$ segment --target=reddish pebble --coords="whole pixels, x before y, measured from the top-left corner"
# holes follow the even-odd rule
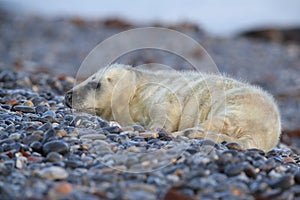
[[[240,196],[244,194],[245,194],[245,192],[238,188],[233,188],[232,187],[231,192],[234,196]]]
[[[61,182],[63,183],[59,183],[55,186],[54,190],[58,193],[64,195],[68,195],[72,190],[72,185],[66,182]]]
[[[178,176],[182,176],[183,172],[181,169],[177,169],[175,172],[176,175]]]
[[[28,156],[30,157],[27,157],[28,162],[30,163],[34,163],[41,162],[43,159],[43,157],[32,156]]]
[[[286,157],[284,160],[284,162],[295,162],[294,159],[290,157]]]
[[[12,106],[17,105],[19,103],[18,100],[8,100],[10,101],[6,101],[5,104]]]

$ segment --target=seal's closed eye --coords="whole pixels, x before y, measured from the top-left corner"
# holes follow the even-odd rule
[[[99,89],[101,87],[101,83],[99,81],[96,86],[96,89]]]
[[[95,89],[99,89],[101,87],[101,83],[97,81],[92,81],[94,82],[91,82],[87,85],[87,89],[91,90],[92,88],[92,90]]]

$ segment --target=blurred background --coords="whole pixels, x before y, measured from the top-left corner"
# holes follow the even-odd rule
[[[282,113],[283,129],[285,133],[281,139],[286,143],[300,148],[300,128],[300,23],[300,0],[253,0],[249,1],[229,0],[220,1],[216,0],[201,0],[197,1],[187,0],[167,0],[163,1],[127,0],[118,1],[114,0],[107,1],[89,0],[85,1],[77,0],[53,0],[49,1],[29,0],[0,0],[0,68],[23,72],[75,76],[78,69],[86,56],[97,44],[113,35],[129,29],[139,27],[156,26],[170,28],[185,33],[197,41],[204,47],[215,62],[222,73],[259,85],[274,95],[280,107]],[[177,66],[184,66],[179,60],[169,55],[148,51],[136,52],[119,59],[119,62],[135,65],[154,62]]]
[[[77,16],[91,19],[116,17],[122,19],[128,20],[140,24],[157,22],[167,24],[184,22],[189,21],[195,23],[203,28],[209,33],[213,35],[224,36],[231,36],[247,30],[251,30],[255,28],[262,28],[266,27],[283,28],[298,27],[300,24],[300,2],[297,0],[266,0],[262,1],[258,0],[245,1],[233,0],[217,1],[219,0],[201,0],[197,1],[189,0],[167,0],[163,1],[155,0],[150,1],[142,0],[113,0],[107,1],[89,0],[85,1],[77,0],[53,0],[50,2],[35,0],[2,0],[2,6],[19,13],[24,13],[49,17],[64,17]]]

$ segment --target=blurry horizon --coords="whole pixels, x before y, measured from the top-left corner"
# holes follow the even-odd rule
[[[46,17],[68,17],[75,16],[88,19],[95,18],[99,18],[103,19],[110,18],[118,18],[139,24],[152,23],[158,23],[171,24],[183,22],[190,22],[198,25],[211,35],[222,36],[232,36],[241,32],[258,28],[279,28],[300,27],[300,0],[291,0],[287,1],[281,0],[266,0],[262,1],[256,0],[249,1],[229,0],[221,2],[217,0],[202,0],[198,1],[186,0],[167,0],[163,1],[155,0],[150,1],[134,0],[124,0],[120,1],[116,0],[105,1],[91,0],[86,1],[76,0],[52,0],[47,2],[38,0],[0,0],[0,6],[19,14],[21,13]]]

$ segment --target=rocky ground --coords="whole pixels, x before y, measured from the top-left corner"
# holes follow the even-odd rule
[[[263,40],[252,40],[240,37],[232,39],[211,38],[197,27],[190,24],[177,25],[172,27],[191,36],[202,44],[213,58],[221,71],[260,85],[273,93],[281,109],[285,134],[282,138],[285,144],[281,143],[273,151],[265,152],[257,149],[241,150],[238,144],[228,143],[216,144],[210,140],[200,139],[187,141],[171,139],[165,132],[150,132],[139,126],[120,127],[117,122],[107,122],[96,116],[74,112],[63,105],[63,94],[73,86],[77,69],[84,58],[94,46],[109,36],[134,26],[118,20],[94,21],[85,21],[78,18],[49,20],[40,18],[8,15],[1,11],[0,18],[0,66],[0,195],[1,199],[181,199],[300,199],[299,144],[297,137],[300,131],[299,94],[300,47],[292,42],[286,43],[276,43]],[[129,57],[123,61],[134,65],[159,59],[163,62],[170,63],[167,57],[154,56],[150,53],[135,58]]]

